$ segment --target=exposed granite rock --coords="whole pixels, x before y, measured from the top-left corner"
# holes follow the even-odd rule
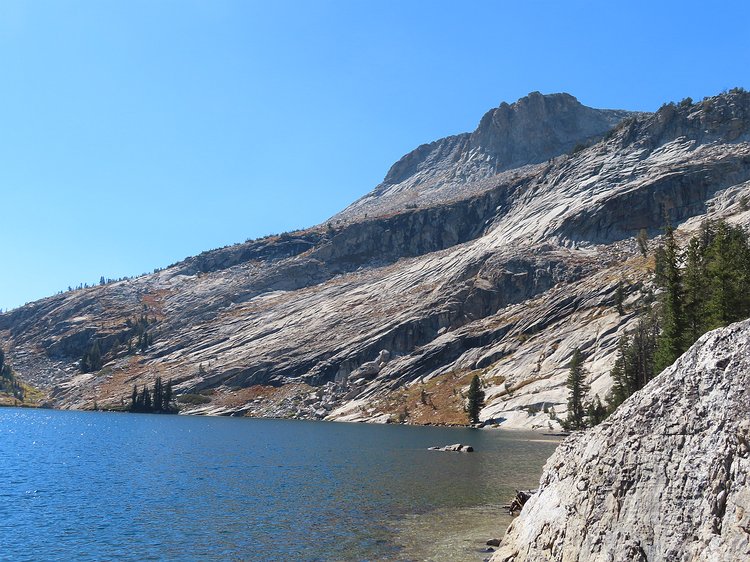
[[[367,216],[377,216],[411,207],[429,206],[437,200],[447,200],[457,195],[464,196],[471,191],[480,192],[493,185],[484,181],[506,171],[540,163],[566,153],[599,137],[625,118],[636,114],[628,111],[595,109],[584,106],[574,97],[566,93],[545,95],[533,92],[512,104],[504,103],[484,115],[475,131],[448,137],[419,147],[403,157],[391,167],[381,184],[368,194],[334,217],[334,220],[350,220]]]
[[[434,451],[453,452],[473,452],[474,450],[472,446],[459,443],[450,445],[429,447],[428,450]]]
[[[588,560],[593,561],[736,561],[750,558],[750,320],[705,334],[675,363],[629,399],[602,425],[566,439],[547,462],[538,493],[527,503],[519,518],[512,523],[500,549],[493,555],[492,562]]]
[[[455,172],[457,179],[464,164],[446,156],[406,179],[401,192],[422,198],[414,209],[386,194],[371,193],[377,212],[367,217],[356,213],[313,228],[209,251],[148,276],[49,297],[0,315],[0,339],[21,378],[49,391],[57,407],[116,407],[129,398],[133,385],[152,384],[156,376],[173,380],[177,393],[210,393],[209,404],[192,407],[187,413],[292,417],[383,422],[396,419],[412,423],[467,423],[461,395],[474,373],[486,384],[487,404],[480,418],[505,426],[556,429],[554,414],[565,416],[565,366],[575,346],[585,350],[594,393],[605,396],[618,337],[634,321],[633,304],[649,279],[649,261],[639,257],[633,238],[641,227],[657,235],[665,209],[681,232],[691,232],[703,217],[722,217],[741,225],[750,222],[739,201],[750,192],[750,95],[733,91],[692,106],[667,106],[653,115],[633,115],[587,148],[543,162],[501,171],[490,167],[480,182],[466,176],[446,192],[442,174]],[[528,126],[527,155],[543,149],[529,116],[541,114],[560,147],[591,130],[625,115],[585,108],[567,96],[533,96],[510,107],[495,110],[478,129],[476,144],[501,155],[503,134],[520,136]],[[127,347],[133,333],[128,323],[146,311],[154,344],[144,351]],[[104,356],[104,368],[94,373],[78,373],[78,361],[95,340]],[[625,280],[627,314],[619,316],[614,307],[615,286]]]

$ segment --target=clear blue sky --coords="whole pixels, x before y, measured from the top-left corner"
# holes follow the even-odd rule
[[[734,86],[750,87],[750,2],[623,2],[616,10],[607,2],[364,1],[136,0],[1,1],[0,6],[0,308],[14,307],[80,283],[150,271],[206,249],[321,222],[375,186],[395,160],[419,144],[475,128],[484,111],[538,89],[544,93],[568,91],[590,106],[654,111],[664,101],[704,97]]]

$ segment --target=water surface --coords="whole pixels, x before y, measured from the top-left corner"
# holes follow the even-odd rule
[[[502,534],[509,520],[499,508],[517,488],[536,486],[543,463],[556,446],[534,434],[508,431],[226,418],[209,418],[0,408],[0,560],[481,560],[484,540]],[[457,442],[472,444],[478,452],[466,454],[427,451],[426,447]]]

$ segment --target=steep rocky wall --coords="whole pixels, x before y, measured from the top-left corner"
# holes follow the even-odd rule
[[[750,559],[750,320],[707,333],[673,365],[625,402],[607,421],[592,430],[569,437],[546,463],[539,490],[512,525],[492,562],[546,561],[683,561],[730,562]]]

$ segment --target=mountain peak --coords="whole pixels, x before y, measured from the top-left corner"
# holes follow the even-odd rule
[[[572,95],[565,93],[543,94],[535,90],[511,104],[503,103],[498,107],[487,112],[482,118],[477,128],[471,135],[471,149],[480,150],[493,158],[496,171],[544,161],[568,151],[577,144],[602,134],[630,114],[626,111],[594,109],[583,105]]]
[[[484,114],[474,132],[455,135],[422,145],[401,158],[391,167],[380,185],[333,218],[338,219],[350,219],[367,215],[374,216],[425,203],[431,204],[465,195],[486,180],[500,173],[543,162],[569,152],[578,144],[587,143],[603,135],[626,117],[632,116],[632,112],[620,110],[594,109],[583,105],[573,96],[567,93],[543,94],[535,90],[511,104],[505,102]]]

